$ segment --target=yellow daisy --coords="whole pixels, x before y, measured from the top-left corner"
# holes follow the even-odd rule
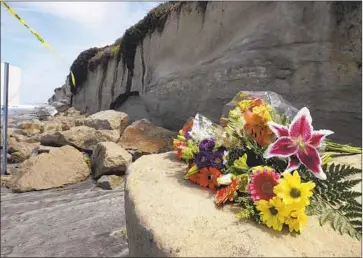
[[[316,185],[310,181],[306,183],[301,183],[301,179],[297,171],[294,171],[293,175],[289,173],[285,174],[283,178],[279,179],[279,183],[274,188],[274,192],[277,196],[281,198],[285,204],[290,205],[297,209],[303,208],[310,204],[309,197],[311,197],[313,193],[312,190]]]
[[[276,197],[274,197],[268,201],[264,200],[262,200],[255,202],[256,206],[256,207],[260,212],[260,216],[263,223],[277,231],[281,231],[286,217],[289,215],[290,211],[289,207],[283,204],[280,198],[279,198],[275,196]]]
[[[297,232],[301,232],[303,228],[307,223],[308,219],[308,217],[305,213],[305,209],[299,209],[301,210],[296,210],[292,211],[288,217],[286,218],[285,223],[286,224],[289,226],[289,231],[291,232],[295,231]]]
[[[239,107],[242,112],[244,112],[250,108],[254,103],[256,101],[252,100],[242,100],[244,101],[240,101],[238,104]]]
[[[264,121],[271,121],[272,119],[271,113],[272,109],[271,106],[267,105],[261,105],[253,108],[253,113],[257,114],[261,117],[262,117]]]

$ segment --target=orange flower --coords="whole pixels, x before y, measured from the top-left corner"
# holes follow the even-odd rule
[[[244,118],[246,123],[245,125],[245,129],[258,144],[263,147],[269,145],[272,141],[273,133],[270,129],[265,118],[259,114],[247,110],[244,114]]]
[[[232,180],[231,184],[217,191],[216,198],[216,204],[219,205],[225,203],[227,200],[232,201],[233,201],[234,197],[234,193],[238,190],[240,181],[241,181],[241,178],[232,178]]]
[[[258,99],[254,99],[252,105],[251,104],[250,109],[254,109],[252,108],[259,106],[264,105],[264,100],[262,99],[256,98]]]
[[[192,176],[192,178],[189,177],[190,180],[194,182],[194,181],[198,184],[203,187],[208,187],[211,189],[216,189],[214,188],[218,185],[217,180],[217,178],[221,176],[222,174],[218,169],[211,167],[205,167],[200,170],[200,172]]]
[[[194,183],[200,184],[198,183],[199,179],[199,173],[195,174],[194,174],[188,177],[188,179]]]
[[[183,133],[185,134],[188,130],[192,128],[193,124],[193,120],[191,118],[187,123],[182,129]]]

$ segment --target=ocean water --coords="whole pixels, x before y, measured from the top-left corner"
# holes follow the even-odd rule
[[[56,109],[52,106],[47,104],[35,104],[31,105],[26,105],[8,106],[8,118],[19,119],[31,119],[39,117],[41,114],[45,112],[53,116],[57,113]],[[3,122],[4,116],[4,106],[2,106],[1,109],[1,119]]]

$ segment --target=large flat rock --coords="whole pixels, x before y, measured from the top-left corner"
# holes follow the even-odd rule
[[[177,161],[175,153],[168,153],[143,156],[129,167],[125,195],[125,208],[130,256],[158,256],[185,257],[189,256],[220,257],[270,257],[274,256],[283,257],[325,257],[329,256],[342,257],[352,257],[361,256],[361,241],[355,240],[346,235],[342,236],[332,230],[329,225],[320,228],[317,218],[311,217],[304,231],[300,234],[291,234],[287,232],[276,232],[262,225],[259,226],[253,222],[247,221],[239,221],[226,205],[222,210],[215,207],[213,193],[183,179],[183,174],[186,168],[184,163]]]
[[[63,189],[51,190],[14,194],[1,186],[1,257],[120,257],[128,254],[125,228],[124,207],[124,194],[122,189],[114,190],[101,190],[89,180],[82,183],[68,186]]]

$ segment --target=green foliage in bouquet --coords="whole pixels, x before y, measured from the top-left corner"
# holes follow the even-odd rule
[[[229,168],[229,172],[235,175],[240,175],[246,173],[248,173],[249,167],[247,164],[247,154],[243,154],[242,156],[234,160],[232,165]]]
[[[250,150],[259,152],[262,155],[261,149],[253,139],[247,134],[246,133],[244,129],[245,125],[245,122],[241,116],[240,112],[236,109],[229,111],[229,116],[227,126],[225,129],[226,135],[228,139],[229,146],[225,146],[231,148],[243,150],[249,149]]]
[[[337,152],[351,154],[360,154],[362,153],[362,149],[358,147],[351,146],[346,144],[342,144],[336,143],[330,140],[326,140],[325,143],[325,151]]]
[[[313,181],[316,185],[314,190],[314,194],[311,198],[311,203],[307,212],[311,215],[317,215],[319,218],[320,225],[323,225],[329,221],[333,229],[341,234],[346,233],[361,240],[362,230],[362,223],[361,219],[362,215],[362,208],[360,203],[355,198],[361,197],[361,193],[352,190],[352,188],[361,182],[361,179],[350,179],[351,176],[357,175],[362,173],[361,169],[354,168],[350,166],[330,164],[332,165],[324,165],[323,168],[327,175],[327,180],[318,180],[305,171],[303,174],[303,179]]]
[[[259,224],[261,224],[261,221],[259,213],[256,210],[253,201],[248,197],[250,196],[242,196],[244,197],[239,197],[235,200],[236,204],[237,205],[234,206],[239,207],[239,211],[237,213],[237,218],[242,219],[251,219]]]

